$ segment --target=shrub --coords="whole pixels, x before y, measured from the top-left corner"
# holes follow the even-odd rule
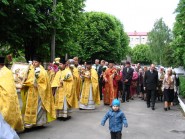
[[[180,95],[182,95],[185,99],[185,77],[183,76],[181,76],[179,77],[180,81]]]

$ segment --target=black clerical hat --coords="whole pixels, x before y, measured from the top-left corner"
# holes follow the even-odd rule
[[[87,61],[86,64],[87,65],[92,65],[92,62],[91,61]]]
[[[60,59],[60,63],[65,64],[66,62],[65,57],[61,58]]]
[[[116,63],[112,60],[109,60],[109,63]]]
[[[35,61],[41,62],[41,57],[36,55],[33,57],[34,62]]]

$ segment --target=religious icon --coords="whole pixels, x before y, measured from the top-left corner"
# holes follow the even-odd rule
[[[12,66],[11,70],[13,73],[14,79],[16,86],[17,90],[18,89],[22,88],[22,86],[27,76],[27,74],[29,70],[30,65],[27,63],[14,63]]]

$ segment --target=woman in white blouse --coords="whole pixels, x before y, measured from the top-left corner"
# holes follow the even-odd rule
[[[170,107],[172,101],[173,103],[174,95],[174,90],[175,80],[173,75],[172,77],[172,70],[173,69],[169,68],[168,67],[167,72],[165,76],[163,81],[164,97],[164,109],[165,111],[170,110]]]

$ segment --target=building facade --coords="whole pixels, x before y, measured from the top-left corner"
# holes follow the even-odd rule
[[[130,40],[129,45],[129,46],[133,48],[134,47],[137,45],[144,44],[146,44],[148,40],[148,34],[147,36],[148,32],[138,32],[134,31],[136,32],[128,32],[127,35],[128,35]]]

